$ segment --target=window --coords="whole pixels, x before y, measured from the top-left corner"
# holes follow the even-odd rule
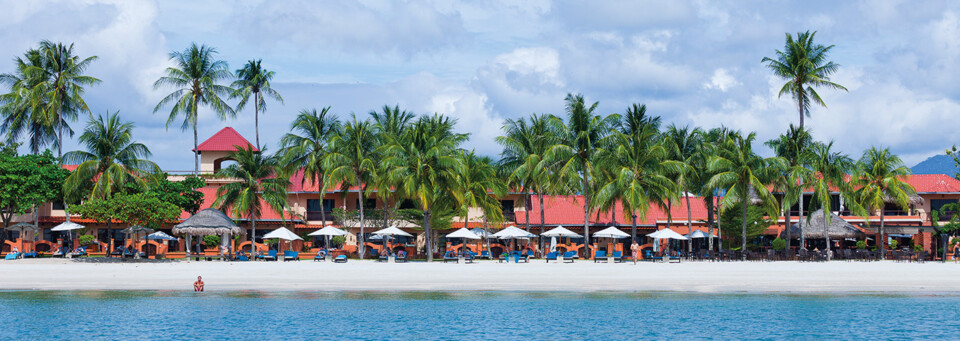
[[[52,209],[55,210],[63,210],[65,209],[63,201],[55,201],[53,202],[52,203]]]
[[[405,199],[400,203],[399,209],[416,209],[416,204],[413,200]]]
[[[375,209],[377,200],[375,199],[366,199],[365,202],[364,209]],[[355,208],[359,208],[359,200],[358,198],[355,202]]]
[[[514,200],[500,200],[501,206],[503,213],[514,213]]]
[[[332,211],[335,205],[335,199],[323,199],[322,209],[321,206],[320,199],[307,199],[307,211],[314,212],[318,212],[322,210],[327,212]]]

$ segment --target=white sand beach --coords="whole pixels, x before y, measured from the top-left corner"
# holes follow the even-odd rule
[[[347,264],[320,263],[310,261],[290,262],[192,262],[180,261],[156,263],[105,263],[82,261],[42,259],[0,262],[0,290],[190,290],[197,275],[203,275],[208,290],[319,291],[344,290],[369,291],[471,290],[516,291],[657,291],[713,293],[857,293],[960,293],[960,266],[952,263],[841,262],[819,263],[775,262],[730,262],[726,263],[694,262],[668,264],[656,263],[597,264],[582,261],[572,264],[546,264],[541,260],[526,264],[503,264],[487,261],[470,264],[413,263],[392,264],[350,260]]]

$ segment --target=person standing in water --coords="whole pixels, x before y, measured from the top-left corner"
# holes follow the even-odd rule
[[[204,283],[201,276],[198,276],[197,281],[194,282],[194,288],[196,292],[203,292],[204,290]]]

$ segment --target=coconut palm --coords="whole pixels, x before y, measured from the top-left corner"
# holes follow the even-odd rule
[[[523,189],[527,194],[527,203],[532,203],[532,196],[535,192],[539,197],[541,217],[540,224],[542,232],[544,222],[543,201],[543,196],[550,184],[550,176],[549,169],[544,161],[544,157],[548,150],[553,145],[554,139],[548,124],[549,120],[548,116],[535,114],[530,117],[529,123],[524,117],[517,120],[507,119],[504,124],[505,135],[496,137],[497,143],[504,147],[499,164],[510,186],[517,189]],[[528,231],[530,226],[529,208],[526,208],[525,226]]]
[[[66,121],[75,121],[79,113],[90,113],[89,109],[83,98],[85,87],[99,84],[100,80],[91,76],[83,75],[87,67],[99,57],[93,56],[82,59],[73,53],[73,44],[66,46],[61,43],[55,43],[45,40],[40,43],[40,51],[42,62],[42,68],[31,68],[31,72],[37,72],[45,75],[37,77],[45,79],[45,84],[41,87],[46,121],[51,122],[57,127],[57,140],[58,158],[62,159],[63,132],[64,128],[68,128],[68,133],[72,133]]]
[[[174,87],[174,91],[163,98],[154,108],[154,114],[169,104],[171,108],[166,124],[167,129],[178,117],[183,116],[182,130],[193,129],[195,162],[195,175],[199,175],[199,160],[197,123],[198,115],[198,110],[201,105],[208,107],[222,120],[236,116],[236,111],[221,98],[233,94],[234,89],[219,83],[230,80],[233,76],[228,69],[227,62],[214,58],[217,52],[214,48],[203,45],[193,44],[182,52],[174,51],[170,53],[170,59],[174,61],[175,66],[166,68],[165,74],[154,83],[154,89],[165,87]]]
[[[668,150],[659,140],[660,117],[647,117],[645,105],[634,105],[629,108],[624,116],[623,129],[612,136],[614,145],[606,164],[612,169],[613,179],[604,184],[597,194],[597,199],[602,202],[613,202],[620,201],[624,209],[624,217],[631,220],[631,231],[632,241],[635,242],[637,237],[636,230],[637,219],[645,219],[647,211],[654,199],[677,191],[677,184],[667,176],[671,173],[681,172],[683,167],[680,163],[667,159]]]
[[[554,183],[563,184],[576,182],[584,198],[584,243],[589,246],[589,215],[593,193],[591,191],[594,185],[593,177],[596,170],[594,164],[602,153],[605,147],[603,139],[608,136],[619,119],[619,115],[613,114],[606,116],[594,115],[598,102],[587,106],[582,95],[576,95],[568,94],[565,99],[566,105],[566,121],[553,115],[549,121],[550,128],[556,139],[556,144],[550,147],[545,156],[545,160],[555,171]]]
[[[288,178],[275,176],[280,171],[279,158],[274,155],[265,155],[266,150],[256,150],[250,145],[241,147],[230,153],[226,158],[237,162],[221,170],[216,174],[226,178],[239,179],[223,185],[217,189],[217,198],[213,205],[231,213],[235,219],[240,219],[245,215],[251,221],[250,248],[251,256],[256,253],[256,221],[261,215],[264,203],[276,212],[282,213],[286,204],[287,190],[289,183]]]
[[[84,131],[78,139],[85,150],[72,151],[64,154],[64,161],[79,165],[64,182],[64,191],[78,198],[102,199],[109,198],[127,183],[138,183],[145,186],[145,177],[159,171],[158,165],[146,159],[152,155],[144,144],[133,141],[134,123],[121,121],[118,112],[90,118]],[[90,188],[88,193],[78,193],[78,190]]]
[[[917,195],[914,187],[905,181],[905,177],[910,175],[910,171],[898,156],[890,152],[888,148],[880,149],[873,147],[866,151],[857,163],[851,186],[857,189],[854,195],[855,201],[863,209],[871,211],[879,211],[880,217],[879,233],[876,238],[881,257],[885,257],[885,251],[886,243],[884,231],[884,209],[887,203],[891,203],[907,211],[911,196]],[[864,212],[865,217],[871,215]]]
[[[435,213],[439,213],[444,200],[450,193],[458,188],[457,181],[458,174],[464,174],[462,162],[455,152],[469,135],[452,132],[456,120],[436,114],[431,116],[423,116],[416,120],[410,128],[405,131],[398,144],[392,145],[386,153],[388,156],[384,163],[389,168],[387,176],[398,185],[397,189],[406,197],[416,202],[423,214],[423,225],[425,236],[427,260],[432,262],[434,247],[431,224],[431,216]]]
[[[795,101],[799,115],[799,125],[801,130],[804,126],[804,116],[810,116],[811,103],[826,107],[825,103],[816,91],[814,87],[825,87],[847,91],[845,87],[831,81],[829,76],[838,70],[839,65],[827,60],[828,55],[834,45],[824,46],[814,42],[815,32],[808,32],[797,33],[796,41],[790,33],[786,33],[785,45],[783,51],[777,49],[774,58],[764,57],[761,62],[771,69],[776,76],[786,80],[779,92],[778,97],[789,93]]]
[[[327,170],[323,162],[330,150],[330,139],[339,133],[340,123],[336,115],[329,112],[330,107],[324,107],[319,112],[315,109],[302,109],[291,125],[291,132],[284,135],[281,139],[282,148],[280,153],[286,167],[291,167],[287,173],[302,169],[304,182],[309,179],[310,183],[318,187],[318,197],[322,204],[327,188],[325,177]],[[326,221],[325,210],[321,208],[321,220],[324,225]]]
[[[377,157],[382,160],[387,157],[386,153],[391,146],[397,145],[399,140],[407,129],[411,126],[411,122],[415,117],[413,113],[400,109],[399,104],[392,107],[384,105],[380,112],[372,111],[368,114],[372,117],[377,143]],[[402,203],[402,192],[388,189],[396,188],[397,184],[385,173],[380,172],[376,175],[373,180],[377,188],[385,189],[377,192],[377,197],[383,204],[383,223],[382,228],[387,228],[392,214],[397,211]]]
[[[57,138],[55,128],[46,118],[43,110],[46,106],[43,88],[48,82],[46,73],[30,71],[43,68],[42,56],[38,49],[30,49],[23,56],[15,59],[16,67],[14,73],[0,74],[0,83],[9,87],[10,92],[0,95],[0,115],[2,119],[0,126],[0,133],[5,134],[5,140],[10,144],[16,144],[25,134],[28,148],[32,154],[38,155],[43,147],[51,143],[55,143]],[[68,128],[68,132],[71,136],[74,132]]]
[[[497,174],[493,161],[488,157],[478,156],[472,151],[459,151],[458,155],[461,165],[455,183],[458,187],[452,193],[459,206],[458,210],[464,222],[466,228],[470,208],[479,208],[485,216],[490,217],[496,221],[502,220],[502,209],[498,197],[502,197],[507,192],[507,185]]]
[[[259,137],[259,122],[258,120],[259,112],[266,111],[266,105],[264,99],[265,95],[283,104],[283,99],[279,93],[271,87],[270,82],[276,74],[261,67],[261,60],[249,60],[242,68],[235,71],[236,79],[232,84],[234,91],[229,98],[240,98],[236,111],[242,110],[246,105],[251,96],[253,97],[255,114],[255,140],[257,148],[260,148]]]
[[[837,191],[842,196],[848,197],[852,191],[849,183],[846,178],[848,173],[853,170],[853,160],[843,154],[832,150],[833,142],[827,143],[814,143],[810,151],[811,155],[809,166],[814,175],[807,181],[813,192],[811,205],[818,205],[823,212],[824,224],[824,236],[826,244],[825,250],[827,254],[827,260],[831,259],[830,248],[830,240],[828,230],[832,200],[831,192]]]
[[[732,136],[736,136],[736,133],[725,127],[720,127],[701,132],[700,144],[697,149],[698,153],[689,166],[692,169],[697,172],[697,176],[691,180],[695,180],[695,187],[703,200],[707,211],[707,222],[709,235],[714,236],[714,229],[719,223],[719,219],[715,219],[715,215],[717,208],[715,201],[718,188],[710,186],[709,181],[718,172],[709,168],[709,162],[713,157],[719,153],[719,149],[724,148],[726,139]],[[712,251],[714,248],[714,238],[709,238],[708,243],[708,249]]]
[[[679,127],[675,125],[670,125],[664,134],[668,154],[667,158],[683,165],[688,165],[694,162],[694,158],[698,157],[698,149],[700,145],[699,139],[701,134],[699,129],[686,127]],[[697,190],[695,186],[697,182],[698,173],[693,169],[689,167],[680,167],[673,170],[677,171],[669,175],[677,185],[677,189],[683,192],[683,196],[686,202],[687,210],[687,219],[688,235],[692,233],[692,210],[690,202],[690,193]],[[668,202],[668,218],[672,219],[670,208],[672,203]],[[687,253],[691,253],[692,243],[687,242]],[[667,224],[672,227],[672,221]]]
[[[373,182],[376,176],[378,160],[377,155],[377,139],[371,122],[367,120],[359,121],[354,114],[351,120],[343,125],[339,133],[332,136],[330,143],[330,150],[324,160],[324,166],[328,173],[325,183],[329,186],[339,182],[344,189],[350,186],[358,186],[359,200],[358,204],[360,231],[358,242],[359,247],[358,251],[361,258],[365,255],[365,248],[363,238],[365,231],[365,219],[364,210],[366,194],[374,189]]]
[[[774,150],[775,154],[786,161],[785,168],[780,171],[774,181],[774,188],[782,192],[781,206],[787,227],[786,232],[786,248],[789,249],[792,238],[791,233],[791,208],[794,204],[799,202],[800,214],[798,224],[800,232],[800,246],[804,245],[803,222],[803,203],[801,199],[804,185],[813,174],[807,166],[813,157],[810,151],[813,140],[808,130],[797,127],[791,124],[787,132],[772,140],[765,142],[767,146]]]
[[[739,203],[742,208],[742,241],[741,248],[742,256],[745,260],[747,236],[747,207],[755,201],[750,197],[754,194],[769,216],[774,217],[778,215],[778,206],[775,199],[766,186],[775,174],[775,169],[784,162],[779,158],[762,158],[752,151],[752,145],[755,139],[755,132],[745,136],[735,134],[727,137],[722,147],[717,150],[718,154],[711,158],[708,167],[717,173],[708,181],[709,188],[726,189],[726,194],[720,202],[725,207],[732,207]]]

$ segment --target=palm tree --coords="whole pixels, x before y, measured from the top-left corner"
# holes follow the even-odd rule
[[[632,243],[637,239],[636,229],[637,219],[644,219],[651,202],[655,199],[677,191],[677,184],[668,177],[669,172],[682,172],[680,163],[667,159],[668,150],[659,140],[660,117],[647,117],[645,105],[634,105],[629,108],[624,116],[623,130],[614,134],[614,146],[606,163],[612,171],[613,179],[603,185],[597,195],[598,201],[614,203],[619,200],[624,208],[624,215],[631,220],[631,229]]]
[[[456,184],[458,188],[452,192],[459,206],[459,211],[466,227],[470,208],[478,208],[483,212],[484,216],[491,217],[495,220],[502,220],[502,209],[498,198],[504,195],[507,190],[507,184],[498,177],[491,158],[478,156],[472,151],[459,151],[458,156],[463,167],[459,167]]]
[[[281,139],[282,148],[281,153],[285,166],[294,168],[287,171],[303,170],[303,181],[308,180],[318,187],[318,197],[322,204],[327,188],[325,179],[326,169],[324,161],[330,150],[330,139],[339,133],[340,123],[336,115],[329,112],[330,107],[324,107],[319,112],[315,109],[302,109],[291,125],[291,132],[284,135]],[[325,211],[321,206],[321,220],[326,223]]]
[[[240,147],[226,157],[237,162],[220,170],[217,175],[238,180],[225,184],[217,189],[217,198],[213,205],[223,210],[231,212],[235,219],[240,219],[245,214],[251,223],[250,246],[251,255],[255,254],[256,234],[256,221],[263,211],[263,202],[276,212],[282,213],[286,204],[287,192],[289,181],[286,177],[276,176],[280,169],[278,156],[264,156],[265,150],[256,150],[250,145]]]
[[[786,38],[784,50],[775,50],[776,58],[764,57],[761,62],[771,69],[775,75],[788,81],[780,88],[778,96],[790,94],[796,102],[799,115],[799,128],[804,128],[804,117],[810,115],[811,102],[826,107],[826,105],[814,88],[823,87],[838,89],[846,91],[846,88],[830,80],[830,75],[838,70],[839,65],[827,60],[828,54],[834,45],[825,46],[813,42],[816,32],[807,31],[797,34],[796,41],[790,33],[786,33]]]
[[[439,213],[444,200],[450,193],[458,188],[456,175],[464,173],[462,163],[455,151],[469,136],[452,132],[456,120],[437,114],[430,116],[423,116],[416,120],[410,128],[405,131],[398,144],[392,145],[386,153],[388,156],[384,163],[389,168],[387,176],[398,185],[397,190],[402,192],[404,196],[416,202],[423,213],[423,225],[425,236],[427,260],[432,262],[434,245],[431,226],[431,216],[435,213]]]
[[[358,208],[359,212],[360,234],[358,241],[359,246],[358,251],[361,258],[365,255],[365,249],[363,237],[365,232],[365,221],[364,210],[366,194],[375,187],[372,183],[376,176],[377,164],[376,136],[371,122],[367,120],[359,121],[354,114],[352,120],[344,125],[338,134],[333,135],[330,144],[330,150],[324,161],[324,166],[328,172],[326,182],[327,187],[339,182],[344,189],[350,186],[358,186],[359,197]]]
[[[64,180],[64,197],[78,200],[84,197],[91,199],[106,199],[111,197],[128,183],[146,184],[145,178],[150,175],[159,173],[159,167],[148,159],[151,155],[149,149],[143,144],[134,141],[132,133],[134,126],[133,122],[122,122],[117,112],[106,117],[101,115],[96,118],[91,117],[78,140],[85,150],[72,151],[65,154],[62,160],[79,166]],[[108,233],[112,228],[112,222],[107,221]],[[113,238],[110,238],[109,250],[113,249]],[[88,194],[81,192],[89,188]]]
[[[876,241],[881,252],[881,258],[885,257],[884,210],[886,203],[893,203],[906,211],[911,200],[910,197],[916,195],[916,190],[908,183],[903,180],[911,173],[899,157],[890,152],[888,148],[880,149],[872,147],[865,152],[858,162],[851,186],[857,189],[854,195],[856,203],[863,209],[880,212],[880,228]],[[871,215],[864,213],[865,217]]]
[[[392,107],[384,105],[380,112],[373,111],[369,113],[373,120],[374,132],[377,142],[376,151],[380,160],[388,158],[385,154],[391,146],[397,145],[399,140],[410,126],[415,114],[400,109],[399,104]],[[400,191],[390,190],[398,186],[385,172],[377,173],[373,180],[378,188],[383,190],[377,192],[377,197],[383,204],[383,223],[382,228],[387,228],[392,214],[397,211],[402,203]]]
[[[606,116],[594,115],[598,102],[586,106],[583,96],[568,94],[565,100],[566,104],[566,121],[553,115],[549,121],[550,128],[558,142],[549,148],[545,156],[546,163],[556,170],[555,183],[569,182],[577,181],[584,199],[584,244],[589,246],[589,216],[592,194],[590,190],[593,186],[592,177],[596,171],[594,163],[603,152],[605,146],[603,139],[608,136],[619,119],[619,115],[613,114]]]
[[[91,117],[78,140],[85,150],[72,151],[64,154],[65,162],[78,164],[77,168],[69,175],[64,184],[65,192],[73,194],[77,197],[85,197],[93,199],[102,199],[109,198],[127,183],[147,184],[144,178],[159,171],[159,167],[148,159],[152,154],[144,144],[133,141],[134,123],[122,121],[117,112],[105,116]],[[89,193],[78,193],[78,190],[88,188],[85,184],[91,184]]]
[[[675,125],[670,125],[664,135],[669,159],[684,165],[690,165],[698,155],[699,141],[701,133],[699,129],[691,129],[688,127],[678,127]],[[687,208],[687,219],[688,235],[692,233],[692,210],[690,202],[690,192],[696,190],[695,185],[699,174],[694,170],[689,167],[680,167],[675,169],[676,172],[672,173],[671,177],[676,184],[679,191],[683,191],[683,195],[685,199]],[[689,254],[692,249],[692,243],[687,242],[687,253]],[[669,208],[671,202],[668,202],[668,217],[672,218]],[[672,222],[667,223],[672,226]]]
[[[786,134],[782,134],[778,138],[766,142],[765,145],[773,149],[777,156],[782,158],[786,161],[785,168],[780,171],[774,182],[774,187],[784,193],[781,202],[786,228],[786,247],[789,251],[792,238],[791,233],[791,207],[799,201],[800,215],[798,223],[800,232],[800,246],[804,245],[803,224],[803,211],[802,192],[812,173],[807,166],[813,157],[810,151],[810,146],[813,145],[813,140],[808,130],[796,127],[791,124]]]
[[[506,174],[506,178],[511,187],[524,190],[527,194],[527,203],[532,203],[532,196],[534,192],[539,196],[541,217],[540,221],[541,233],[544,225],[543,196],[550,182],[550,176],[549,169],[544,161],[545,155],[554,142],[554,138],[549,128],[547,116],[535,114],[531,116],[529,123],[523,117],[517,120],[507,119],[504,124],[505,135],[496,137],[497,143],[504,147],[499,165]],[[529,207],[525,211],[526,228],[529,232],[530,225]]]
[[[831,199],[831,193],[835,190],[839,192],[841,196],[848,196],[851,192],[850,185],[846,178],[848,173],[853,169],[853,161],[844,154],[832,150],[833,142],[813,144],[810,152],[812,157],[809,164],[809,168],[815,175],[809,178],[809,185],[813,191],[811,206],[815,204],[822,209],[824,221],[824,234],[826,245],[827,260],[830,260],[830,241],[828,227],[830,223]]]
[[[755,194],[768,215],[772,217],[778,216],[778,206],[775,199],[767,188],[766,185],[774,175],[774,171],[783,161],[778,158],[763,158],[754,153],[752,149],[752,144],[755,139],[755,133],[751,133],[745,137],[738,134],[728,137],[724,143],[723,148],[718,149],[718,154],[709,161],[709,168],[717,173],[708,182],[708,187],[726,189],[726,194],[720,203],[726,207],[731,207],[737,204],[741,204],[742,210],[742,242],[741,247],[742,257],[746,257],[747,227],[747,209],[752,200],[751,196]]]
[[[261,67],[261,60],[249,60],[242,68],[235,71],[236,79],[232,84],[234,91],[229,98],[240,98],[236,111],[242,110],[252,95],[253,96],[255,113],[255,136],[257,148],[260,148],[259,137],[259,125],[258,121],[259,111],[266,111],[266,105],[264,99],[264,94],[283,104],[283,100],[280,94],[271,87],[270,80],[272,80],[275,74],[273,71],[269,71]]]
[[[737,134],[725,127],[720,127],[701,132],[700,144],[698,150],[698,155],[694,158],[689,166],[699,174],[693,179],[696,180],[696,187],[704,202],[707,212],[707,222],[709,235],[714,236],[714,229],[719,223],[719,219],[715,219],[715,214],[717,210],[717,206],[715,201],[718,188],[711,187],[709,181],[718,172],[709,168],[709,163],[712,158],[719,153],[719,150],[725,146],[724,142],[731,136],[735,136]],[[708,241],[708,249],[712,251],[714,248],[714,238],[710,237]]]
[[[39,50],[30,49],[23,56],[15,58],[16,68],[14,73],[0,74],[0,84],[7,85],[11,91],[0,96],[0,114],[3,120],[0,124],[0,132],[6,135],[5,140],[10,144],[16,144],[23,135],[27,135],[27,144],[31,154],[38,155],[43,147],[56,141],[56,132],[52,124],[46,120],[43,110],[46,106],[45,97],[41,96],[44,87],[48,82],[45,73],[30,71],[41,69],[43,61]],[[68,128],[69,135],[74,133]]]
[[[166,68],[164,76],[160,77],[154,84],[154,90],[167,86],[175,87],[174,91],[162,99],[154,108],[154,114],[165,106],[172,105],[166,124],[167,129],[179,116],[183,116],[182,130],[193,129],[195,162],[195,175],[199,175],[199,160],[197,122],[199,105],[210,107],[221,120],[236,116],[236,112],[221,98],[233,94],[235,90],[219,82],[230,80],[232,76],[225,61],[215,59],[216,49],[204,45],[198,46],[193,42],[190,47],[181,52],[174,51],[170,53],[170,59],[174,61],[175,66]]]
[[[57,127],[57,138],[58,158],[62,159],[63,130],[65,126],[69,130],[66,120],[75,121],[79,112],[89,113],[90,111],[82,96],[86,87],[101,83],[99,79],[84,74],[88,66],[99,57],[93,56],[82,59],[73,54],[73,44],[66,46],[61,43],[55,43],[45,40],[40,43],[40,51],[42,58],[42,67],[31,71],[45,74],[37,77],[45,79],[46,83],[42,88],[45,106],[44,110],[47,121],[54,123]]]

